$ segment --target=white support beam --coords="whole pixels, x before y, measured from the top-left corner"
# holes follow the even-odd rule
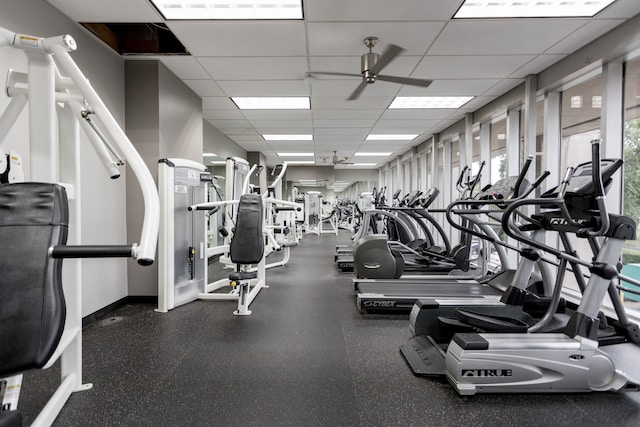
[[[482,176],[480,182],[480,187],[482,188],[491,183],[491,125],[488,121],[480,125],[480,158],[481,162],[485,161],[486,163],[482,172]]]
[[[537,159],[536,156],[536,139],[537,131],[536,127],[537,115],[537,75],[528,75],[525,80],[524,107],[523,109],[524,123],[520,124],[524,127],[524,158],[530,155],[534,156],[531,166],[526,177],[531,181],[535,179]]]
[[[603,141],[601,154],[603,158],[623,158],[624,107],[624,64],[621,62],[611,62],[605,64],[603,68],[602,83],[602,101],[601,134]],[[612,186],[606,197],[607,207],[610,213],[622,213],[623,187],[622,173],[616,173],[613,178]]]
[[[511,176],[518,175],[520,168],[521,153],[520,152],[520,110],[510,110],[507,112],[506,125],[506,141],[507,163],[507,176]]]

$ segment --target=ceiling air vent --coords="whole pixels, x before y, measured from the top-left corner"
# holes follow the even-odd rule
[[[81,23],[81,25],[91,32],[120,55],[188,55],[190,54],[164,23]]]

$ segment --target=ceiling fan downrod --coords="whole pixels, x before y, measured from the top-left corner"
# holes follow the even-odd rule
[[[367,83],[374,83],[376,80],[376,74],[371,73],[370,70],[374,67],[377,62],[379,58],[379,54],[371,52],[373,47],[374,47],[379,38],[371,36],[364,39],[364,43],[367,48],[369,48],[369,53],[363,54],[361,57],[361,72],[364,78]]]

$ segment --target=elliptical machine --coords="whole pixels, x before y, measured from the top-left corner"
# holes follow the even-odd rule
[[[561,288],[567,263],[571,261],[587,267],[591,274],[580,304],[571,317],[563,333],[468,333],[456,334],[448,347],[445,358],[446,377],[460,395],[470,395],[481,393],[531,393],[613,391],[628,389],[639,389],[639,383],[619,368],[612,354],[605,353],[599,346],[597,336],[601,307],[612,280],[619,276],[617,265],[625,241],[635,238],[636,224],[631,218],[607,213],[601,172],[600,141],[595,139],[592,143],[592,168],[582,167],[580,174],[573,176],[570,168],[558,191],[556,198],[542,198],[516,201],[506,209],[502,222],[505,234],[558,257],[560,261],[556,286]],[[554,209],[561,214],[556,223],[582,227],[578,233],[578,237],[603,236],[603,241],[595,261],[589,263],[570,254],[531,240],[512,224],[513,215],[525,215],[517,210],[524,204]],[[588,218],[574,220],[567,207],[567,200],[577,201],[584,200],[583,210]],[[638,326],[629,328],[637,343]]]

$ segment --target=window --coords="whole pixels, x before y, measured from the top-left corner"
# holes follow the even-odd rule
[[[600,137],[601,113],[601,78],[597,77],[569,89],[562,93],[562,111],[561,174],[570,166],[574,166],[591,160],[591,140]]]
[[[507,164],[506,141],[506,117],[491,124],[491,178],[490,182],[494,183],[500,179],[507,176]]]
[[[624,185],[623,196],[623,214],[629,216],[635,220],[636,224],[640,223],[640,58],[626,63],[625,68],[624,111],[624,154],[623,181]],[[640,240],[628,240],[623,251],[622,261],[624,265],[622,273],[635,279],[640,279]],[[622,292],[626,306],[632,305],[639,306],[640,296],[630,292]],[[631,289],[640,290],[638,287],[623,282],[622,285]]]
[[[560,163],[560,177],[564,176],[567,167],[591,161],[591,140],[600,137],[601,115],[601,103],[596,100],[601,100],[601,77],[599,76],[568,89],[561,94],[561,122]],[[579,257],[589,261],[593,256],[593,252],[586,239],[579,239],[574,235],[570,235],[569,240]],[[574,275],[568,273],[565,277],[565,287],[571,289],[578,290]],[[584,268],[582,273],[588,273]]]

